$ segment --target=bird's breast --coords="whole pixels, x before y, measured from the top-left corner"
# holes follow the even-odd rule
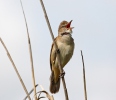
[[[60,51],[60,55],[61,63],[62,67],[64,67],[70,59],[72,57],[74,48],[74,43],[68,44],[70,43],[65,42],[67,43],[59,41],[57,43],[59,51]]]

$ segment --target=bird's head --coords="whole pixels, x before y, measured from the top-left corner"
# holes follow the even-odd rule
[[[71,27],[71,25],[72,19],[70,22],[64,21],[61,22],[58,29],[58,35],[61,36],[65,35],[70,34],[72,33],[72,29],[75,27]]]

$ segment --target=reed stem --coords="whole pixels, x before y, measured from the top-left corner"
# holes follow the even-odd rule
[[[37,100],[36,92],[35,81],[34,69],[33,62],[33,58],[32,54],[31,43],[29,34],[28,27],[25,14],[24,11],[22,3],[22,1],[20,0],[21,5],[23,13],[26,26],[27,32],[28,44],[29,48],[30,60],[31,65],[32,77],[33,86],[34,90],[34,94],[35,100]]]
[[[58,50],[58,47],[55,41],[54,42],[54,37],[51,27],[47,14],[45,8],[44,4],[42,0],[40,0],[41,5],[44,13],[47,24],[51,35],[53,41],[55,46],[55,49]],[[64,77],[62,77],[62,81],[64,89],[65,97],[66,100],[69,100],[68,95],[68,94],[65,81]],[[60,73],[63,73],[63,70],[61,66],[60,56],[60,52],[57,52],[57,58],[59,67]]]
[[[85,69],[84,60],[82,50],[81,51],[82,60],[83,68],[83,78],[84,86],[84,90],[85,100],[87,100],[87,93],[86,84],[86,80]]]
[[[33,88],[29,93],[29,96],[34,90]],[[22,100],[26,100],[28,96],[27,96]],[[39,85],[37,84],[35,87],[37,87]]]
[[[19,73],[13,60],[6,46],[1,38],[0,39],[0,40],[3,46],[6,51],[8,57],[11,62],[16,73],[21,83],[26,94],[29,100],[31,100],[30,96],[29,95],[25,85]]]

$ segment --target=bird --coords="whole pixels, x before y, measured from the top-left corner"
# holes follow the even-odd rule
[[[64,21],[61,22],[58,29],[58,36],[54,39],[56,40],[54,40],[57,45],[60,56],[61,66],[63,69],[64,67],[69,61],[72,57],[74,49],[74,39],[72,37],[72,29],[75,27],[71,27],[72,20],[69,22],[68,22],[64,20]],[[51,48],[50,55],[50,66],[51,70],[50,81],[50,92],[54,94],[58,92],[60,87],[60,77],[61,79],[60,74],[61,74],[59,69],[57,56],[56,56],[57,54],[56,53],[57,49],[56,51],[54,43],[53,41]]]

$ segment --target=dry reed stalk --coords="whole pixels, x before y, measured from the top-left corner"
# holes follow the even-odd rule
[[[55,100],[53,99],[55,98],[46,91],[45,90],[37,92],[37,95],[39,92],[38,100],[42,99],[43,98],[48,98],[48,100]],[[41,93],[45,93],[46,95],[46,97],[43,97],[45,96],[40,97]]]
[[[33,88],[29,93],[29,96],[34,90]],[[28,96],[27,96],[22,100],[26,100]],[[37,87],[39,85],[37,84],[35,87]]]
[[[56,51],[58,51],[58,47],[54,40],[54,37],[51,27],[47,14],[42,0],[40,0],[40,2],[42,6],[42,7],[45,17],[49,30],[53,41],[55,46]],[[66,100],[69,100],[68,95],[68,94],[65,81],[64,77],[62,77],[62,81],[64,89],[65,97]],[[63,70],[61,66],[60,57],[60,52],[57,52],[57,58],[60,71],[60,73],[63,73]]]
[[[15,65],[13,60],[9,52],[2,39],[0,37],[0,40],[3,46],[6,51],[8,57],[11,62],[16,73],[22,85],[25,92],[28,97],[29,100],[31,100],[30,96],[29,95],[25,85],[16,67],[16,65]]]
[[[20,0],[21,5],[23,13],[26,26],[27,32],[28,44],[29,48],[30,60],[31,65],[32,77],[33,86],[34,90],[34,94],[35,100],[37,100],[36,92],[35,81],[34,69],[33,62],[32,51],[31,47],[31,43],[29,35],[28,27],[25,14],[24,11],[22,3],[22,1]]]
[[[48,100],[54,100],[54,99],[53,95],[51,95],[46,91],[44,90],[43,86],[39,84],[39,87],[43,90],[38,92],[37,91],[36,95],[39,94],[37,100],[39,100],[43,98],[48,98]],[[41,96],[42,93],[46,94],[46,96]],[[33,91],[32,89],[31,91]],[[33,98],[31,99],[33,100]],[[25,99],[24,98],[24,100],[25,100]]]
[[[82,60],[83,66],[83,76],[84,88],[85,100],[87,100],[87,95],[86,84],[86,80],[85,69],[84,60],[82,50],[81,51]]]
[[[54,100],[54,99],[53,95],[51,95],[46,91],[44,89],[42,85],[39,85],[42,90],[41,92],[40,90],[40,95],[42,92],[46,94],[46,98],[48,98],[48,100]],[[42,97],[38,96],[38,99]],[[38,93],[39,93],[39,92],[38,91]]]

